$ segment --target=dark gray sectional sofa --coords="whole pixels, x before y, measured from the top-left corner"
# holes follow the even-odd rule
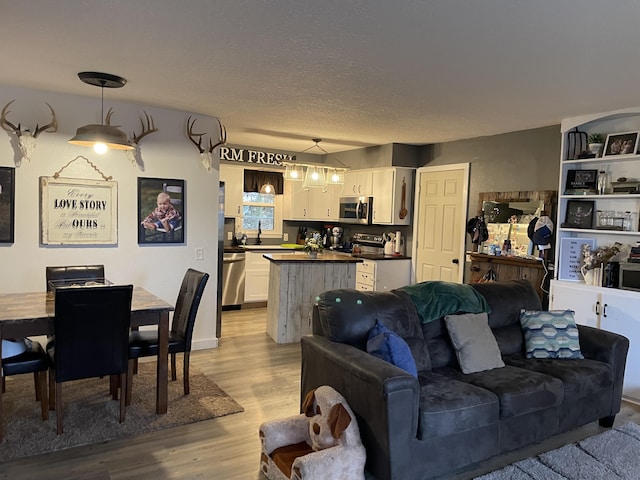
[[[505,367],[468,374],[462,373],[443,318],[422,324],[414,300],[400,289],[390,292],[361,292],[353,290],[334,290],[320,294],[313,311],[313,334],[302,338],[301,399],[310,390],[321,385],[329,385],[342,393],[357,416],[362,439],[367,451],[367,471],[379,479],[428,479],[463,470],[501,453],[508,452],[597,420],[604,426],[611,426],[621,404],[622,385],[629,340],[617,334],[578,325],[580,346],[584,359],[526,359],[523,335],[519,320],[521,309],[542,310],[536,290],[525,279],[502,283],[476,284],[472,287],[485,298],[490,308],[489,325],[497,341]],[[409,346],[418,371],[418,378],[366,351],[367,336],[377,320],[401,336]]]

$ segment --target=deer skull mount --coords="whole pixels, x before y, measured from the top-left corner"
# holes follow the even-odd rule
[[[208,134],[204,133],[194,133],[193,128],[197,119],[194,118],[191,122],[191,115],[187,121],[187,136],[200,152],[200,159],[205,169],[210,173],[212,170],[212,153],[215,148],[226,143],[226,129],[218,119],[218,139],[215,144],[210,136],[209,140],[209,145],[207,150],[202,145],[203,137]]]
[[[158,131],[159,129],[156,127],[152,116],[143,111],[145,118],[140,117],[141,127],[141,133],[137,134],[133,132],[130,142],[135,146],[134,150],[129,150],[125,151],[127,158],[131,161],[132,165],[139,165],[143,169],[143,162],[141,157],[139,144],[143,138],[147,135]]]
[[[8,120],[6,116],[10,113],[9,106],[16,100],[13,100],[6,104],[2,110],[0,118],[0,126],[11,135],[17,144],[18,150],[20,154],[20,158],[16,162],[16,166],[20,166],[23,159],[30,161],[31,155],[35,147],[36,139],[43,131],[53,133],[57,131],[57,121],[54,109],[49,104],[45,102],[52,114],[52,119],[50,123],[40,126],[38,123],[33,131],[27,129],[22,130],[20,122],[16,125]]]

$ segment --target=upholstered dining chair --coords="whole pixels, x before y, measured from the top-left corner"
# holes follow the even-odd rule
[[[5,377],[30,373],[34,373],[35,393],[36,401],[39,401],[41,405],[41,414],[42,420],[49,420],[48,410],[47,371],[50,366],[50,361],[48,356],[39,343],[35,341],[29,341],[28,349],[22,353],[2,360],[2,369],[1,384],[2,393],[5,393]],[[0,415],[3,413],[0,407]],[[0,423],[4,420],[0,417]],[[0,427],[0,434],[2,430]]]
[[[62,383],[87,378],[117,375],[122,394],[120,400],[120,423],[125,420],[126,373],[128,366],[128,351],[133,285],[120,286],[72,287],[55,289],[55,344],[48,352],[53,362],[50,374],[50,390],[54,386],[55,394],[51,402],[56,410],[57,434],[63,433]]]
[[[189,395],[189,363],[193,331],[197,312],[209,275],[193,269],[188,269],[185,274],[177,298],[169,338],[168,350],[171,357],[171,364],[172,380],[177,380],[176,367],[176,353],[183,353],[183,374],[184,394]],[[127,406],[131,402],[132,383],[133,375],[138,357],[157,356],[158,352],[158,332],[151,330],[131,331],[129,345],[129,368],[127,378],[128,385],[126,390]]]
[[[103,280],[105,277],[105,272],[104,265],[77,265],[73,266],[46,266],[46,287],[47,291],[52,291],[50,282],[60,280],[72,280],[76,279],[81,280]]]

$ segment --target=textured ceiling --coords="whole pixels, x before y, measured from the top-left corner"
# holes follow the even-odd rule
[[[111,98],[217,116],[227,126],[229,143],[301,152],[312,145],[311,138],[323,138],[322,147],[331,152],[387,143],[428,144],[557,124],[564,117],[640,105],[639,0],[465,0],[181,0],[0,0],[0,84],[99,97],[99,89],[81,83],[75,74],[86,69],[123,75],[129,81],[123,89],[105,92],[105,104]],[[2,105],[12,99],[0,99]]]

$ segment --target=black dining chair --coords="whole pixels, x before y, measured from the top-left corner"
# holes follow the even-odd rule
[[[67,280],[81,280],[92,281],[104,280],[105,276],[105,270],[104,265],[76,265],[72,266],[47,266],[45,271],[46,275],[46,288],[48,292],[52,290],[50,282],[52,281]]]
[[[55,296],[55,344],[48,352],[53,362],[50,374],[50,391],[53,386],[55,393],[51,401],[56,411],[57,427],[57,434],[63,433],[62,383],[80,379],[115,375],[119,376],[119,387],[123,393],[120,399],[120,423],[125,420],[126,375],[128,366],[128,351],[133,285],[116,286],[72,287],[56,289]]]
[[[42,420],[48,420],[49,417],[48,412],[47,371],[50,366],[50,361],[48,356],[39,343],[35,341],[29,341],[27,350],[17,355],[2,360],[2,393],[5,394],[5,377],[30,373],[34,373],[35,393],[36,401],[39,401],[41,405],[41,414]],[[1,415],[0,417],[0,425],[2,422]],[[3,413],[0,407],[0,415]],[[0,396],[0,402],[2,401]]]
[[[168,350],[171,357],[171,364],[172,380],[177,380],[176,367],[176,353],[183,353],[183,372],[184,394],[189,395],[189,363],[193,331],[197,312],[209,275],[193,269],[188,269],[185,274],[179,292],[175,307],[169,338]],[[131,331],[129,345],[129,368],[127,378],[128,384],[126,392],[128,405],[131,401],[132,383],[133,375],[138,357],[157,356],[158,352],[158,332],[153,330]]]

